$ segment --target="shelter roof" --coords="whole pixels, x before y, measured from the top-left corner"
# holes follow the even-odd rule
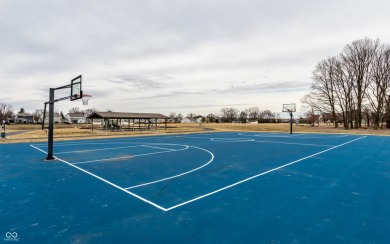
[[[117,112],[93,112],[92,114],[87,117],[90,119],[167,119],[170,117],[161,114],[155,113],[137,113]]]

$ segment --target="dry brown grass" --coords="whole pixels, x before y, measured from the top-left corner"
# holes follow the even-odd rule
[[[167,131],[160,127],[158,130],[144,131],[123,131],[107,132],[103,131],[101,127],[92,131],[90,125],[80,125],[77,128],[75,125],[57,124],[55,125],[54,136],[55,140],[70,140],[89,139],[104,138],[121,137],[153,135],[175,134],[209,132],[234,131],[283,132],[289,132],[289,124],[285,123],[271,124],[238,124],[224,123],[214,124],[169,124]],[[6,139],[1,141],[4,143],[37,142],[47,140],[47,130],[41,130],[41,125],[10,125],[6,127],[6,133],[15,132],[22,132],[24,133],[13,135],[7,135]],[[347,130],[341,128],[337,129],[322,123],[319,127],[306,126],[293,126],[294,132],[319,133],[336,133],[361,134],[384,135],[390,135],[390,130],[386,129],[378,130],[369,129]]]
[[[297,125],[293,124],[293,132],[318,133],[343,134],[354,134],[377,135],[390,135],[390,129],[381,129],[375,130],[371,128],[366,128],[346,130],[342,128],[336,128],[332,125],[320,124],[320,126],[301,125]],[[207,127],[214,128],[218,130],[239,131],[255,131],[270,132],[284,132],[289,133],[290,129],[290,125],[287,123],[276,123],[254,124],[236,124],[224,123],[222,124],[204,124],[203,127]]]

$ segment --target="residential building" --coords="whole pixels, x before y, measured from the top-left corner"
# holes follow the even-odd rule
[[[182,119],[181,122],[182,123],[201,123],[202,121],[202,117],[197,118],[191,117],[186,117]]]
[[[54,123],[63,123],[63,119],[60,113],[55,112],[54,115],[53,120],[54,118]],[[45,117],[45,124],[48,124],[49,122],[49,114],[50,113],[46,112]],[[43,119],[43,113],[40,117],[39,121],[37,122],[42,123]]]
[[[86,118],[84,113],[68,113],[66,116],[66,122],[69,123],[79,124],[82,123],[86,123]]]
[[[14,119],[14,123],[20,123],[24,124],[29,123],[35,123],[34,116],[32,114],[24,113],[17,113],[19,114],[15,115]]]

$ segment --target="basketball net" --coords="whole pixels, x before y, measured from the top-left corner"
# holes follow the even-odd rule
[[[83,94],[82,97],[83,106],[84,105],[88,105],[88,103],[89,99],[93,96],[87,94]]]

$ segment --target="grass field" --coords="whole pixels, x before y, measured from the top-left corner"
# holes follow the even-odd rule
[[[203,124],[168,124],[168,129],[159,128],[158,130],[144,131],[123,131],[107,132],[103,131],[101,126],[96,128],[92,132],[91,125],[87,124],[72,125],[66,124],[56,124],[54,132],[55,140],[70,140],[85,139],[104,138],[121,137],[147,135],[151,135],[183,133],[196,133],[208,131],[213,132],[229,131],[278,132],[289,132],[289,123],[275,123],[253,124],[211,123],[205,123]],[[41,125],[23,124],[14,124],[6,126],[6,139],[1,141],[1,143],[36,142],[47,140],[47,129],[42,130]],[[342,128],[335,128],[331,125],[321,124],[319,126],[299,125],[293,125],[293,132],[320,133],[363,134],[372,135],[390,135],[390,130],[386,129],[382,129],[376,130],[369,128],[346,130]]]

